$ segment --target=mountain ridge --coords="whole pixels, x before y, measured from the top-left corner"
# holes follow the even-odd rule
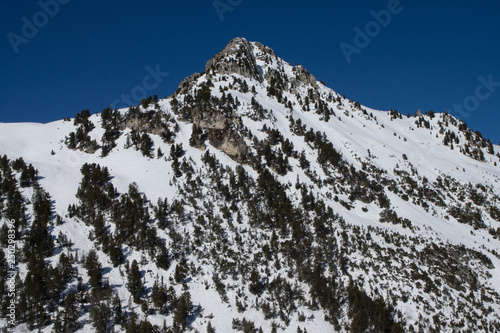
[[[71,254],[96,251],[103,270],[95,272],[82,260],[72,262],[75,271],[60,293],[65,300],[72,290],[78,290],[78,276],[83,282],[85,299],[77,308],[79,329],[85,331],[105,327],[129,328],[134,319],[176,331],[189,327],[206,331],[209,321],[218,331],[249,330],[252,326],[296,332],[299,327],[314,331],[362,331],[369,328],[414,331],[427,329],[491,331],[499,329],[500,258],[498,253],[500,173],[498,162],[500,148],[450,115],[431,112],[417,116],[403,116],[395,110],[384,112],[367,108],[327,88],[300,65],[292,66],[264,45],[237,37],[207,63],[204,72],[188,77],[179,84],[179,89],[167,99],[147,98],[138,106],[117,110],[106,109],[92,116],[86,109],[72,119],[45,124],[0,124],[0,152],[12,160],[4,163],[4,180],[11,169],[27,210],[27,226],[19,225],[20,243],[26,245],[36,222],[33,194],[42,186],[54,201],[45,229],[56,240],[59,231],[74,243],[71,250],[66,246],[54,246]],[[91,310],[111,300],[105,296],[93,301],[91,296],[106,290],[117,297],[127,320],[101,320]],[[18,329],[41,327],[50,332],[65,311],[63,304],[48,312],[50,320],[19,323]],[[161,278],[173,289],[165,307],[155,302]],[[136,267],[145,282],[138,295],[130,286],[133,276],[130,265]],[[33,177],[21,187],[22,174],[31,162],[39,171],[40,178]],[[214,317],[192,305],[186,315],[180,305],[188,302],[187,291],[194,304],[198,303]],[[95,285],[89,277],[100,274],[112,285]],[[19,270],[21,278],[35,273],[21,260]],[[42,258],[54,264],[62,257],[55,250]],[[126,210],[140,222],[127,222]],[[9,191],[0,193],[10,208]],[[106,180],[101,183],[87,180],[101,177]],[[362,312],[364,304],[373,312]],[[20,156],[27,163],[16,162]]]

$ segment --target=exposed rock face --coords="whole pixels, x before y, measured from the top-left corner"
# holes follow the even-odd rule
[[[92,154],[94,154],[99,148],[99,146],[97,145],[91,144],[84,149],[85,153]]]
[[[241,119],[233,114],[227,114],[217,110],[209,103],[200,101],[190,108],[191,122],[197,127],[201,129],[205,133],[206,137],[213,146],[221,150],[236,161],[241,163],[245,161],[249,150],[241,134],[235,129],[241,125]],[[204,150],[203,144],[196,144],[195,147]]]
[[[317,82],[314,76],[307,71],[302,65],[297,65],[293,67],[293,71],[296,73],[296,79],[297,81],[302,83],[305,85],[310,85],[315,88],[317,89],[318,87]]]
[[[240,134],[231,128],[225,128],[220,130],[216,129],[210,129],[207,131],[208,133],[209,142],[215,147],[221,150],[236,161],[242,163],[240,162],[244,162],[249,151],[249,148],[248,148]]]
[[[256,63],[256,61],[252,51],[254,46],[243,38],[235,38],[221,51],[208,61],[205,67],[205,72],[209,75],[214,72],[221,74],[238,74],[247,78],[252,78],[262,82],[262,74]]]
[[[308,72],[302,65],[293,66],[291,75],[286,73],[283,69],[284,63],[275,53],[272,49],[258,42],[249,42],[243,38],[235,38],[229,42],[227,46],[206,63],[205,70],[203,74],[195,74],[182,81],[175,95],[191,94],[194,90],[200,92],[202,88],[197,79],[204,74],[208,80],[212,79],[215,74],[222,75],[240,75],[246,78],[268,83],[276,91],[287,91],[295,93],[298,86],[305,85],[314,89],[313,96],[318,96],[317,91],[318,87],[315,77]],[[223,151],[228,155],[239,162],[243,162],[250,151],[243,140],[244,135],[238,131],[240,122],[238,117],[228,109],[215,104],[209,99],[198,98],[194,97],[182,106],[180,112],[184,120],[191,122],[196,126],[196,132],[193,130],[193,141],[197,148],[203,149],[203,140],[199,138],[204,137],[215,147]]]
[[[165,128],[156,126],[147,118],[141,118],[138,117],[129,119],[125,122],[125,126],[122,126],[122,128],[126,127],[135,130],[139,132],[143,132],[152,134],[157,135],[161,135],[165,130]]]
[[[275,68],[268,68],[264,75],[263,70],[257,65],[256,58],[267,63],[280,62],[280,60],[272,49],[258,42],[249,42],[243,38],[235,38],[221,51],[208,61],[205,67],[205,73],[210,76],[215,73],[222,74],[238,74],[247,78],[252,78],[262,82],[265,80],[269,83],[278,75],[284,73],[279,73]],[[318,89],[316,78],[311,74],[301,65],[297,65],[292,68],[296,76],[289,78],[290,87],[281,87],[282,89],[289,90],[295,94],[295,89],[300,83]],[[189,77],[178,86],[183,89],[187,86],[189,82],[185,82],[196,78]]]
[[[183,94],[187,92],[188,92],[192,85],[196,83],[196,79],[202,74],[198,73],[195,73],[182,80],[181,82],[178,86],[178,88],[174,95]]]
[[[230,120],[228,115],[224,114],[221,112],[214,110],[210,104],[202,102],[195,105],[191,110],[193,124],[198,126],[203,129],[223,129],[226,127],[226,123]]]
[[[236,124],[240,123],[239,119],[213,110],[203,110],[197,106],[193,111],[193,124],[204,130],[210,143],[215,147],[221,150],[229,156],[239,162],[244,162],[249,150],[242,137],[232,126],[233,123]]]
[[[227,121],[227,117],[226,117],[222,114],[218,113],[220,114],[215,114],[210,117],[202,119],[199,120],[197,124],[200,128],[205,129],[224,129]]]
[[[243,38],[235,38],[227,44],[227,46],[207,62],[204,73],[210,80],[214,74],[225,75],[237,74],[247,78],[256,80],[262,83],[264,80],[276,90],[295,92],[297,87],[302,84],[317,89],[318,87],[315,77],[308,72],[302,65],[293,66],[293,75],[284,80],[283,64],[272,49],[260,43],[255,42],[251,43]],[[238,133],[238,118],[229,112],[222,112],[208,101],[197,100],[193,104],[183,107],[186,121],[191,121],[199,128],[203,130],[211,144],[239,162],[243,161],[250,150],[246,145],[241,133]],[[191,91],[200,74],[195,74],[182,81],[176,94],[182,95]],[[257,64],[257,60],[261,63],[265,63],[262,68]]]
[[[203,149],[204,147],[200,139],[203,135],[213,146],[221,150],[233,159],[241,163],[245,161],[250,151],[243,138],[243,134],[237,129],[241,127],[241,120],[229,109],[213,103],[210,99],[194,98],[178,110],[185,115],[184,119],[193,123],[197,128],[195,133],[193,128],[194,144],[197,148]],[[262,69],[258,67],[254,52],[256,46],[265,56],[275,56],[273,51],[261,44],[255,45],[242,38],[234,38],[226,47],[207,62],[204,73],[210,80],[213,74],[226,75],[237,74],[247,78],[263,82]],[[182,80],[176,95],[188,94],[191,90],[197,90],[196,84],[199,73]],[[203,130],[201,135],[199,129]]]
[[[253,42],[253,45],[260,51],[264,54],[268,55],[277,59],[278,58],[275,52],[269,47],[262,44],[258,42]]]

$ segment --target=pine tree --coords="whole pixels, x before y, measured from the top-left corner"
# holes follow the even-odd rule
[[[210,320],[208,323],[206,332],[209,333],[214,333],[216,332],[214,328],[213,329],[212,325]]]
[[[114,315],[114,319],[116,324],[121,324],[123,320],[123,316],[121,304],[121,301],[118,295],[119,294],[115,294],[112,301],[112,308]]]
[[[128,321],[128,322],[126,325],[126,331],[127,333],[131,333],[140,332],[139,327],[139,326],[137,323],[138,317],[137,313],[134,312],[136,311],[132,311],[129,316]]]
[[[96,332],[101,333],[107,333],[113,331],[113,325],[111,320],[112,318],[112,314],[111,310],[109,306],[106,302],[98,302],[93,305],[90,311],[90,317],[93,323],[94,329],[95,327]]]
[[[55,333],[63,333],[60,312],[58,312],[54,321],[53,324],[52,332]]]
[[[147,133],[143,133],[143,134],[141,137],[141,147],[140,149],[142,154],[147,157],[152,157],[152,152],[153,142],[151,138]]]
[[[186,258],[184,257],[183,256],[179,263],[176,267],[175,271],[174,278],[177,283],[179,283],[183,282],[186,277],[187,271],[188,271]]]
[[[127,286],[128,289],[132,295],[135,303],[139,304],[142,293],[142,286],[141,275],[140,271],[139,266],[136,260],[134,259],[132,263],[128,277],[128,281]]]
[[[102,288],[102,267],[98,256],[96,251],[93,249],[88,252],[85,264],[85,267],[89,276],[89,284],[93,292],[95,297],[97,297],[99,292]]]
[[[187,325],[187,320],[191,313],[192,309],[192,307],[191,296],[189,292],[184,292],[186,293],[182,294],[177,303],[176,311],[174,317],[174,327],[185,329]]]
[[[488,154],[494,155],[494,150],[492,142],[488,139],[487,142],[488,150]]]
[[[118,265],[123,264],[123,263],[125,259],[121,246],[116,242],[115,238],[112,235],[108,237],[109,246],[108,244],[108,253],[112,262],[114,267],[118,267]]]
[[[170,257],[169,252],[164,243],[165,243],[164,240],[161,240],[159,246],[159,252],[156,258],[156,262],[158,266],[158,267],[163,269],[168,270],[170,266]]]
[[[70,132],[69,136],[65,138],[65,143],[69,149],[76,149],[77,147],[77,143],[76,139],[75,132]]]
[[[77,304],[76,293],[72,290],[66,297],[64,301],[64,309],[62,321],[63,325],[62,326],[63,332],[72,332],[79,326],[77,321],[79,316]]]
[[[189,140],[189,142],[190,146],[195,147],[199,147],[200,145],[200,137],[202,133],[202,131],[200,127],[198,125],[194,124],[193,124],[191,136]]]
[[[162,312],[162,310],[166,308],[167,298],[167,293],[163,284],[159,285],[157,281],[155,281],[151,293],[151,299],[153,303],[153,304],[158,311]]]
[[[250,279],[249,290],[252,294],[256,295],[260,295],[263,289],[263,285],[261,281],[261,278],[257,270],[254,268],[251,273],[250,275]]]
[[[131,139],[129,134],[127,134],[126,139],[126,141],[124,145],[124,149],[127,149],[131,147],[132,145]]]

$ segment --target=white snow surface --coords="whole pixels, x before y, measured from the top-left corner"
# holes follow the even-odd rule
[[[297,152],[304,150],[310,161],[315,161],[317,153],[300,137],[290,132],[288,116],[299,120],[307,127],[322,132],[347,161],[359,170],[365,160],[386,171],[389,178],[396,178],[393,171],[397,167],[410,171],[409,162],[418,170],[418,174],[432,182],[439,176],[449,175],[463,184],[482,184],[490,186],[494,194],[500,195],[500,158],[485,153],[485,161],[477,161],[459,152],[460,144],[451,149],[443,144],[443,135],[439,133],[438,121],[443,121],[443,115],[438,113],[434,119],[427,118],[432,128],[416,128],[414,116],[393,120],[387,111],[374,110],[367,107],[355,108],[352,102],[341,97],[342,103],[328,102],[336,115],[326,122],[312,110],[304,113],[295,95],[289,92],[283,93],[293,105],[293,112],[265,93],[269,84],[235,74],[232,76],[247,81],[249,87],[255,86],[256,94],[230,90],[233,97],[241,103],[236,113],[241,115],[245,126],[260,140],[268,136],[261,131],[264,124],[269,128],[276,128],[292,142]],[[81,180],[80,169],[84,163],[97,163],[108,168],[114,185],[120,193],[126,192],[130,183],[135,182],[153,204],[160,198],[167,198],[171,203],[177,196],[177,186],[172,183],[173,174],[171,164],[163,158],[145,158],[139,151],[124,148],[126,129],[117,142],[117,147],[105,158],[100,157],[100,150],[93,154],[68,149],[63,140],[75,127],[72,121],[61,120],[45,124],[33,123],[0,123],[0,155],[6,154],[11,160],[20,157],[37,168],[41,177],[40,183],[54,201],[54,213],[65,217],[68,213],[68,206],[78,202],[75,194]],[[431,240],[465,246],[485,254],[495,266],[487,283],[500,294],[500,260],[490,252],[500,250],[500,242],[483,229],[477,230],[452,218],[446,219],[444,209],[434,214],[425,211],[422,207],[403,200],[394,193],[386,191],[398,215],[408,219],[418,228],[420,235]],[[212,280],[206,275],[198,277],[189,283],[193,304],[200,304],[215,315],[211,322],[218,332],[232,332],[231,319],[237,317],[251,319],[267,333],[271,330],[270,321],[264,320],[262,313],[250,307],[243,315],[222,301],[214,288],[206,289],[204,282]],[[365,205],[354,201],[354,209],[348,210],[337,202],[325,199],[327,203],[352,226],[385,228],[400,234],[410,234],[409,230],[397,225],[379,223],[379,209],[376,204]],[[67,219],[68,223],[55,227],[51,234],[66,233],[74,244],[73,248],[85,254],[95,246],[87,237],[91,228],[74,219]],[[296,332],[297,326],[307,327],[308,332],[331,332],[333,327],[324,320],[322,311],[313,311],[302,309],[307,318],[313,314],[315,319],[300,323],[295,316],[285,332]],[[192,124],[179,121],[180,130],[175,139],[176,143],[182,143],[188,157],[192,159],[197,168],[202,168],[203,151],[189,146]],[[281,182],[294,184],[297,177],[326,199],[329,189],[318,186],[307,177],[294,159],[289,159],[293,169],[284,176],[275,175]],[[113,267],[105,253],[99,252],[104,267],[109,267],[104,276],[113,285],[118,285],[118,293],[125,301],[130,297],[119,269]],[[291,77],[295,76],[293,66],[278,58],[269,63],[261,60],[261,50],[253,44],[255,57],[264,74],[271,70],[279,70]],[[273,115],[267,119],[255,121],[247,116],[252,97]],[[157,273],[167,278],[172,273],[159,270],[151,262],[140,266],[145,273],[148,286],[152,286]],[[234,168],[238,164],[221,151],[208,144],[206,148],[215,153],[221,164]],[[210,78],[213,83],[212,94],[220,97],[219,87],[227,86],[233,80],[221,81],[222,75],[216,74]],[[100,125],[100,114],[93,114],[90,119],[96,126],[90,136],[99,142],[104,132]],[[407,321],[418,320],[415,314],[419,312],[412,304],[399,304],[398,309],[407,315]],[[155,150],[161,148],[164,153],[169,153],[170,145],[162,142],[160,137],[152,135]],[[318,91],[323,96],[333,95],[335,99],[340,95],[318,82]],[[204,332],[209,319],[204,318],[193,323],[193,328]],[[170,103],[171,97],[159,102],[162,112],[172,113]],[[155,315],[148,318],[152,324],[163,326],[163,316]],[[308,86],[299,85],[296,92],[305,98]],[[140,253],[132,252],[126,259],[142,261]],[[79,331],[92,333],[93,327],[88,323]],[[323,176],[321,167],[312,163],[311,169]],[[255,179],[258,174],[248,166],[244,167]],[[207,73],[197,79],[198,83],[207,82]],[[495,220],[486,220],[495,228],[499,226]],[[292,196],[298,196],[293,186],[289,190]],[[495,154],[500,152],[500,146],[494,145]],[[21,332],[27,328],[19,325],[16,331]],[[376,121],[360,110],[365,109],[368,115],[372,113]],[[210,273],[210,268],[204,266],[205,273]],[[368,213],[362,211],[363,206],[368,208]],[[43,331],[50,333],[50,326]],[[232,291],[227,291],[230,300]]]

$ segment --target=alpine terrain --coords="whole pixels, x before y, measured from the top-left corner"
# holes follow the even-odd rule
[[[153,96],[125,109],[106,108],[99,113],[80,111],[75,117],[49,123],[0,123],[0,290],[0,326],[6,331],[87,332],[500,332],[500,147],[449,114],[430,111],[406,113],[373,110],[332,91],[300,65],[293,66],[278,57],[269,47],[237,37],[207,63],[203,72],[190,75],[169,98]]]

